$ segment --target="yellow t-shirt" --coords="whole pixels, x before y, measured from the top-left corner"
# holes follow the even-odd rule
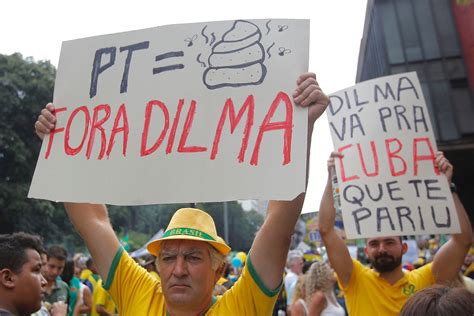
[[[134,315],[166,315],[165,300],[159,282],[151,276],[146,270],[141,267],[120,247],[112,263],[104,288],[110,293],[118,308],[120,316]],[[234,286],[223,295],[213,299],[213,304],[205,315],[271,315],[275,303],[281,286],[274,290],[267,289],[259,278],[252,265],[249,257],[241,276]]]
[[[115,305],[110,294],[103,288],[102,284],[102,280],[100,280],[100,283],[98,283],[96,290],[97,291],[96,298],[95,306],[100,305],[104,306],[104,307],[107,311],[108,312],[114,314],[116,313],[115,309]]]
[[[98,290],[101,286],[102,285],[102,281],[99,275],[95,274],[91,274],[88,278],[87,280],[92,286],[92,291],[91,289],[92,295],[92,307],[91,316],[100,316],[98,312],[96,310],[96,303],[97,305],[99,291]]]
[[[80,279],[82,280],[86,280],[94,273],[91,270],[86,268],[87,269],[82,270],[80,274]]]
[[[428,264],[418,269],[412,271],[406,272],[403,278],[391,285],[384,279],[379,277],[379,273],[374,270],[364,266],[358,260],[353,260],[353,271],[348,285],[345,289],[338,279],[340,288],[343,289],[346,303],[350,316],[382,315],[387,316],[394,315],[398,315],[401,309],[409,297],[419,290],[434,284],[435,280],[431,268],[431,264]]]
[[[161,281],[160,277],[158,273],[154,271],[151,271],[149,272],[151,276],[159,281]]]

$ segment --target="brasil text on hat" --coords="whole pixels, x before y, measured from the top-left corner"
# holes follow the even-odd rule
[[[183,208],[176,211],[171,220],[165,232],[162,237],[148,244],[147,248],[150,253],[157,256],[162,245],[162,242],[168,240],[185,239],[190,240],[203,241],[210,244],[223,255],[227,255],[230,251],[230,247],[226,244],[224,240],[218,236],[214,222],[210,215],[198,209],[190,208]]]

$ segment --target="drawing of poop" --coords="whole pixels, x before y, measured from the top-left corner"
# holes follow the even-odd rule
[[[211,55],[209,57],[208,62],[209,66],[205,71],[203,75],[203,81],[208,89],[215,89],[223,87],[237,87],[249,85],[258,85],[262,83],[266,75],[266,68],[264,64],[265,56],[264,48],[260,41],[262,36],[259,28],[254,24],[250,22],[242,20],[237,20],[229,30],[223,34],[222,39],[213,46]]]

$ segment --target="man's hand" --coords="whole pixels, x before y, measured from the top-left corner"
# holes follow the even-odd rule
[[[313,73],[305,73],[300,76],[297,80],[297,87],[293,94],[293,98],[295,103],[303,107],[309,107],[308,123],[309,123],[311,127],[314,123],[322,114],[326,109],[329,103],[329,99],[322,91],[316,79],[316,75]]]
[[[55,109],[52,103],[48,103],[43,109],[38,117],[37,121],[35,123],[35,129],[36,133],[41,140],[43,139],[45,135],[50,133],[54,128],[56,123],[56,119],[54,113]]]
[[[332,176],[335,171],[335,158],[340,158],[344,157],[344,154],[340,153],[342,152],[333,151],[327,161],[328,175],[331,176]]]
[[[439,171],[445,175],[448,181],[448,184],[451,184],[452,180],[453,172],[453,165],[445,157],[443,152],[439,151],[438,152],[435,161],[435,163]]]

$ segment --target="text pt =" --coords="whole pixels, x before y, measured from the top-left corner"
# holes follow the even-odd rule
[[[210,146],[200,146],[187,144],[188,135],[191,133],[197,106],[196,100],[191,100],[185,119],[183,128],[179,136],[177,130],[185,104],[185,99],[180,99],[173,118],[170,114],[167,106],[159,100],[150,100],[146,105],[141,139],[140,156],[144,157],[153,154],[167,140],[165,151],[166,155],[172,153],[176,138],[179,137],[178,146],[175,152],[182,153],[210,152],[209,160],[214,160],[218,154],[222,133],[227,120],[230,127],[230,131],[232,135],[239,124],[244,124],[241,146],[237,159],[239,163],[243,164],[254,122],[255,103],[253,95],[249,95],[237,112],[233,101],[229,97],[224,103],[219,120],[216,124],[214,137]],[[85,154],[86,159],[90,159],[92,155],[92,149],[96,138],[100,143],[100,150],[96,159],[100,160],[109,156],[116,145],[115,139],[118,134],[122,136],[121,150],[123,157],[127,156],[127,148],[130,127],[125,104],[122,104],[114,114],[109,104],[101,104],[96,106],[91,110],[86,106],[79,106],[69,113],[67,107],[56,108],[55,116],[67,115],[65,127],[57,127],[50,134],[48,145],[45,154],[45,159],[50,158],[51,150],[57,134],[64,133],[63,142],[64,153],[69,156]],[[283,139],[283,166],[291,163],[291,149],[293,126],[293,107],[290,97],[285,93],[280,91],[276,95],[269,107],[265,116],[258,128],[258,132],[250,160],[250,165],[258,165],[259,155],[261,145],[267,132],[282,131]],[[150,127],[153,123],[152,114],[155,110],[163,115],[164,119],[159,135],[149,135]],[[284,110],[284,121],[272,121],[276,112],[281,106]],[[72,132],[83,134],[79,144],[71,144],[70,137]],[[76,120],[82,120],[84,127],[82,131],[72,131],[71,127]],[[103,125],[110,120],[114,120],[112,127],[109,131]]]

